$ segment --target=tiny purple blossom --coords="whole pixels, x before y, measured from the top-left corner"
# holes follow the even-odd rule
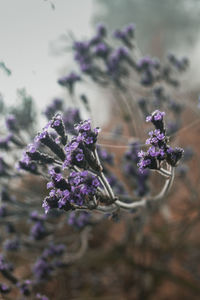
[[[146,118],[146,122],[150,122],[152,120],[152,116],[147,116]]]
[[[86,145],[87,144],[91,144],[95,142],[94,141],[92,137],[87,137],[85,140]]]
[[[61,208],[65,206],[66,204],[66,198],[61,198],[58,202],[58,207]]]
[[[76,160],[80,162],[81,161],[85,158],[84,157],[83,153],[78,153],[76,156]]]

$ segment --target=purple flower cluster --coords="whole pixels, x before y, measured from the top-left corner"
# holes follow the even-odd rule
[[[45,210],[45,213],[48,213],[51,208],[57,208],[67,210],[73,209],[74,205],[82,206],[85,202],[89,202],[96,193],[97,189],[100,185],[98,178],[92,174],[87,171],[77,172],[71,172],[68,177],[68,179],[64,179],[61,173],[57,173],[54,168],[50,172],[52,180],[46,186],[51,189],[49,196],[44,199],[43,206]]]
[[[65,148],[66,154],[66,158],[64,163],[64,167],[69,167],[74,165],[81,168],[86,169],[87,169],[89,165],[92,169],[98,168],[92,155],[91,151],[95,150],[96,143],[98,134],[100,130],[98,127],[93,129],[92,131],[91,126],[91,122],[90,120],[86,120],[82,122],[81,122],[74,127],[77,131],[78,135],[71,140],[66,146]]]
[[[31,292],[30,287],[31,289],[32,282],[30,280],[26,280],[23,282],[18,282],[17,285],[22,295],[26,296],[30,296]]]
[[[105,25],[100,23],[100,24],[97,25],[96,29],[96,33],[94,37],[90,40],[90,45],[94,45],[99,43],[101,42],[103,38],[105,38],[107,34],[107,30],[105,26]]]
[[[133,142],[131,143],[130,144],[129,149],[125,152],[123,165],[124,167],[124,173],[134,189],[134,193],[138,196],[142,196],[146,195],[149,191],[148,181],[149,179],[150,174],[149,170],[145,169],[143,173],[139,172],[137,165],[139,163],[139,159],[138,154],[140,147],[140,143],[138,142]]]
[[[70,74],[66,76],[59,79],[58,82],[60,85],[65,87],[69,90],[70,94],[72,94],[74,90],[74,85],[76,82],[81,81],[81,77],[74,72],[71,72]]]
[[[77,132],[76,131],[74,128],[74,124],[80,123],[82,120],[80,116],[80,110],[75,108],[69,108],[63,112],[63,121],[65,128],[66,132],[70,134],[76,135]]]
[[[137,64],[136,62],[136,67],[139,73],[141,73],[141,79],[140,83],[145,86],[150,86],[155,83],[156,80],[159,79],[159,72],[160,66],[158,61],[149,57],[150,56],[145,56],[138,60]]]
[[[154,111],[150,116],[148,116],[147,115],[146,122],[152,122],[153,124],[156,128],[157,129],[159,129],[161,134],[165,132],[164,125],[163,117],[165,116],[165,112],[161,112],[158,110]]]
[[[108,59],[106,65],[107,71],[107,75],[116,83],[121,85],[120,82],[121,81],[120,78],[123,77],[127,77],[129,74],[128,67],[127,69],[128,64],[134,66],[135,68],[135,65],[132,60],[129,53],[128,49],[125,47],[120,46],[120,47],[117,48],[113,50]],[[124,63],[129,63],[125,65]]]
[[[15,239],[10,239],[5,241],[4,244],[4,249],[8,251],[16,251],[18,250],[20,246],[20,242],[18,238],[13,238]]]
[[[3,283],[0,283],[0,291],[2,294],[6,294],[10,292],[11,290],[11,288],[7,285]]]
[[[124,28],[120,30],[116,30],[114,33],[114,37],[122,41],[127,47],[131,48],[133,47],[132,43],[133,37],[134,39],[135,30],[135,26],[134,24],[130,24],[124,27]]]
[[[19,131],[19,127],[17,123],[16,117],[13,115],[8,115],[6,118],[6,125],[7,129],[11,132],[17,132]]]
[[[77,133],[67,144],[64,151],[63,147],[67,141],[65,130],[61,115],[56,115],[35,138],[34,143],[29,145],[24,153],[24,156],[19,163],[20,167],[27,170],[31,167],[31,163],[37,166],[37,164],[51,164],[52,166],[49,170],[49,174],[51,177],[51,181],[47,184],[47,188],[51,190],[48,197],[44,199],[43,205],[46,214],[50,209],[57,208],[67,210],[74,209],[74,205],[82,206],[85,203],[90,203],[95,195],[100,184],[95,172],[100,171],[99,163],[95,157],[95,153],[97,137],[100,129],[96,128],[92,129],[90,120],[83,121],[75,125],[75,129]],[[39,240],[43,238],[48,234],[43,223],[43,219],[39,218],[36,213],[31,219],[37,223],[31,228],[31,237],[34,239]],[[68,178],[64,177],[60,168],[54,164],[57,163],[65,169],[68,168],[72,169],[78,167],[85,170],[76,172],[73,171],[69,173]],[[38,149],[42,144],[46,146],[55,154],[56,154],[59,160],[57,161],[52,157],[39,151]],[[48,131],[51,128],[55,130],[58,135],[61,139],[61,143],[59,146],[58,142],[51,137]]]
[[[31,228],[30,233],[30,237],[35,240],[40,240],[45,238],[48,234],[48,233],[43,221],[41,220],[39,221],[37,221]]]
[[[109,52],[110,51],[108,46],[106,45],[104,41],[103,41],[106,36],[107,31],[105,26],[103,24],[99,24],[97,27],[95,36],[90,39],[92,40],[84,41],[75,41],[73,45],[74,54],[74,58],[78,63],[82,72],[88,74],[90,74],[94,80],[98,78],[96,77],[102,73],[97,65],[95,65],[94,61],[95,55],[97,58],[101,57],[106,59]]]
[[[170,56],[168,65],[163,67],[159,61],[148,56],[136,60],[134,53],[134,41],[135,27],[131,24],[115,32],[114,36],[120,43],[117,47],[107,39],[107,30],[104,25],[100,24],[92,38],[84,41],[73,41],[73,47],[74,55],[82,73],[79,75],[73,72],[59,79],[58,83],[67,89],[72,101],[76,83],[84,80],[84,75],[89,76],[92,81],[103,86],[111,85],[128,105],[122,105],[122,114],[125,121],[129,122],[133,116],[137,117],[132,97],[128,90],[132,74],[144,86],[142,96],[138,103],[147,121],[153,123],[155,129],[150,131],[146,141],[147,151],[139,151],[139,142],[131,142],[123,160],[124,172],[127,178],[125,186],[113,172],[115,167],[113,155],[97,145],[99,128],[92,129],[90,120],[82,121],[79,110],[75,108],[65,108],[63,99],[54,99],[44,112],[48,120],[48,124],[37,135],[33,143],[27,147],[22,158],[19,163],[19,167],[36,175],[42,175],[48,181],[47,186],[49,193],[44,200],[42,205],[46,214],[39,214],[41,204],[37,201],[43,192],[41,186],[47,182],[31,181],[33,186],[30,192],[25,193],[21,190],[16,192],[16,199],[9,194],[9,188],[14,190],[15,186],[6,179],[16,178],[16,169],[13,173],[11,163],[16,159],[19,149],[24,147],[25,139],[34,135],[34,112],[32,108],[30,99],[26,100],[24,109],[9,110],[13,115],[8,116],[6,120],[7,133],[0,141],[0,149],[5,150],[13,154],[5,160],[0,156],[0,176],[6,183],[0,194],[1,199],[7,203],[0,206],[0,215],[2,227],[1,235],[3,252],[12,258],[12,250],[16,256],[25,249],[35,257],[35,262],[32,275],[35,281],[21,281],[14,276],[12,265],[6,261],[6,257],[0,256],[0,271],[2,276],[13,284],[11,288],[18,287],[24,296],[29,296],[33,285],[50,278],[56,268],[66,266],[70,260],[65,261],[62,256],[66,250],[62,242],[64,225],[66,226],[65,214],[67,210],[67,223],[79,230],[81,242],[86,242],[88,228],[103,218],[92,218],[90,211],[98,211],[117,220],[121,206],[128,211],[136,204],[127,192],[133,190],[136,195],[140,197],[146,196],[149,191],[148,181],[150,169],[156,169],[168,178],[171,174],[164,168],[168,165],[176,167],[183,153],[183,148],[170,148],[164,121],[165,113],[157,110],[148,116],[149,112],[158,107],[162,110],[168,109],[175,116],[176,124],[181,124],[179,116],[182,110],[183,105],[174,101],[166,92],[161,85],[162,81],[177,86],[178,82],[173,76],[173,71],[184,71],[188,63],[186,59],[178,60],[175,56]],[[82,94],[81,99],[87,112],[91,112],[87,97]],[[0,290],[2,294],[10,291],[9,287],[0,283]],[[115,141],[127,139],[121,132],[115,135]],[[72,261],[79,257],[85,244],[81,244],[80,250],[72,257]],[[184,177],[188,169],[183,165],[179,172],[180,176]],[[139,205],[148,207],[148,195]],[[38,293],[35,298],[45,300],[49,298]],[[23,130],[22,122],[26,118],[24,124],[31,125]],[[27,223],[28,228],[22,228],[21,224]],[[131,134],[137,130],[137,123],[134,130],[129,130]],[[71,228],[65,238],[68,244],[68,238]],[[27,184],[23,180],[23,190]],[[130,122],[128,127],[135,127]],[[24,178],[21,173],[19,179]],[[127,113],[130,107],[130,115]],[[121,128],[125,127],[123,122]]]
[[[46,248],[45,248],[42,254],[42,257],[45,259],[50,258],[48,257],[58,256],[58,257],[62,255],[66,249],[66,246],[64,244],[60,244],[56,245],[52,243]]]
[[[63,120],[60,114],[56,114],[58,115],[55,115],[52,119],[50,123],[51,128],[53,128],[57,133],[60,137],[61,143],[64,145],[66,145],[67,141],[67,136],[66,134]]]
[[[75,53],[74,55],[74,59],[79,63],[81,71],[85,73],[89,73],[91,70],[91,64],[92,60],[90,50],[90,43],[86,41],[76,41],[75,43],[74,41],[73,48]]]
[[[125,188],[125,187],[121,181],[119,181],[119,179],[113,174],[108,173],[107,178],[109,183],[113,190],[115,194],[120,195],[126,195],[127,193],[126,189]]]
[[[53,271],[58,267],[62,265],[62,261],[61,260],[66,248],[63,244],[57,244],[50,243],[44,250],[41,256],[41,257],[38,258],[33,267],[33,272],[35,277],[37,281],[43,280],[47,280],[52,274]],[[41,299],[43,298],[38,298]]]
[[[105,163],[111,166],[115,165],[114,164],[114,156],[113,154],[108,152],[107,150],[102,148],[103,147],[97,146],[97,150],[99,157],[103,164],[104,163]]]
[[[17,167],[18,170],[24,170],[34,174],[37,175],[39,174],[38,170],[38,166],[37,165],[31,158],[32,153],[34,153],[36,152],[36,148],[33,146],[30,148],[29,146],[30,152],[29,150],[30,155],[27,154],[27,151],[24,151],[21,160],[18,162]]]
[[[97,27],[97,30],[95,34],[91,39],[82,41],[75,41],[72,48],[74,52],[74,57],[78,64],[82,73],[90,76],[93,81],[104,86],[109,84],[111,82],[115,84],[117,88],[125,90],[126,85],[125,78],[132,74],[131,69],[133,69],[139,76],[140,80],[140,84],[146,87],[151,86],[162,80],[168,84],[176,87],[179,85],[179,81],[173,77],[174,71],[174,67],[179,71],[186,71],[188,64],[188,60],[185,58],[179,60],[173,55],[169,56],[170,64],[162,65],[157,59],[146,56],[141,58],[136,62],[128,51],[134,48],[133,42],[135,33],[135,28],[134,24],[129,24],[129,25],[115,31],[113,36],[121,42],[123,46],[115,48],[113,46],[110,42],[106,40],[107,31],[104,26]],[[103,65],[99,59],[99,58],[103,61]]]
[[[74,227],[78,229],[82,229],[85,226],[89,224],[90,224],[91,216],[91,214],[87,212],[71,212],[68,218],[68,223],[69,225]]]
[[[65,129],[67,133],[75,135],[76,134],[76,130],[74,128],[74,124],[81,122],[80,111],[78,108],[70,108],[64,109],[64,105],[63,100],[55,98],[52,102],[46,109],[44,112],[45,115],[49,121],[55,116],[59,116],[58,112],[61,112],[62,110],[62,122],[64,125]]]
[[[148,168],[151,169],[159,170],[161,166],[162,162],[166,161],[171,166],[175,167],[183,155],[183,149],[178,147],[174,149],[168,145],[168,138],[166,135],[166,131],[163,118],[166,113],[156,110],[149,116],[146,119],[147,122],[152,122],[156,129],[149,132],[150,138],[146,139],[146,144],[151,146],[146,152],[142,151],[138,152],[138,156],[140,159],[138,165],[140,172],[144,172],[144,169]]]
[[[179,59],[173,54],[169,54],[168,57],[169,62],[179,71],[182,72],[180,71],[185,71],[188,67],[189,66],[189,62],[188,58],[184,57],[180,59]]]
[[[49,121],[59,110],[60,112],[63,108],[63,100],[58,98],[57,98],[53,100],[51,104],[47,106],[44,112],[44,114],[47,118]]]
[[[39,212],[35,210],[31,212],[29,216],[30,220],[35,222],[39,221],[43,221],[47,218],[46,217],[45,215],[41,215],[38,213]]]
[[[96,45],[95,46],[93,51],[95,56],[105,59],[107,59],[108,56],[111,50],[109,46],[106,43],[102,42],[100,43],[99,43]]]
[[[37,293],[36,296],[37,299],[42,300],[49,300],[49,298],[47,296],[43,295],[42,295],[39,293]]]
[[[43,258],[38,258],[36,262],[33,267],[33,271],[34,275],[38,281],[42,280],[46,280],[51,276],[53,269],[53,268],[52,264],[45,259]]]
[[[97,27],[97,32],[94,37],[89,40],[83,41],[78,41],[74,42],[73,48],[75,55],[75,59],[79,65],[82,72],[90,76],[92,80],[100,84],[104,85],[109,83],[109,78],[117,84],[119,84],[121,80],[120,79],[128,73],[128,67],[123,63],[127,63],[133,67],[135,67],[135,64],[130,55],[127,47],[131,48],[132,46],[131,41],[134,35],[134,27],[130,25],[123,29],[120,33],[120,38],[125,46],[121,46],[115,49],[105,40],[106,34],[106,28],[102,25]],[[103,62],[103,64],[101,63],[100,58]]]
[[[50,120],[40,133],[38,133],[34,140],[34,144],[29,144],[26,150],[24,151],[22,159],[18,163],[18,168],[28,171],[34,174],[39,174],[38,168],[38,164],[50,164],[54,163],[56,158],[46,154],[39,152],[39,146],[44,145],[52,151],[54,155],[56,155],[61,161],[65,161],[65,154],[63,148],[59,145],[60,141],[62,145],[65,145],[67,141],[67,137],[62,119],[60,115],[56,115],[52,120]],[[55,134],[49,133],[49,131],[51,128],[55,130]]]
[[[60,133],[60,126],[63,130],[63,126],[61,117],[59,116],[58,120],[56,117],[52,120],[48,122],[48,123],[39,134],[35,137],[34,142],[34,146],[36,146],[41,143],[47,147],[62,161],[64,161],[65,157],[65,156],[64,152],[62,148],[59,144],[57,138],[56,140],[52,137],[51,136],[48,131],[51,127],[51,126],[55,129],[56,133],[59,129],[59,135]],[[66,135],[64,131],[64,130],[63,131],[63,135],[61,135],[61,138],[66,139]],[[56,125],[55,123],[56,121]]]

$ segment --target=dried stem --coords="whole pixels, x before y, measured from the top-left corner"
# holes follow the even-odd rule
[[[175,168],[171,167],[170,166],[171,176],[166,179],[165,183],[160,193],[155,196],[145,197],[143,198],[139,201],[134,202],[130,203],[125,203],[117,199],[115,203],[121,207],[129,209],[141,207],[145,207],[148,201],[156,201],[161,199],[166,196],[170,189],[174,179]]]

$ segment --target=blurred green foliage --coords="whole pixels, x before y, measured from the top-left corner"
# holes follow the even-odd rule
[[[1,61],[0,64],[0,69],[2,69],[9,77],[12,73],[11,70],[7,67],[5,63]]]
[[[9,109],[9,113],[14,114],[16,117],[18,121],[21,128],[25,128],[30,131],[33,129],[36,121],[36,111],[33,98],[29,95],[28,94],[25,88],[23,88],[17,90],[17,98],[15,106],[14,106]],[[27,127],[28,125],[28,129]]]

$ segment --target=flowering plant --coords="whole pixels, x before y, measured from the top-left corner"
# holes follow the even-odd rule
[[[121,43],[120,47],[114,47],[107,39],[107,28],[103,25],[99,25],[95,35],[91,39],[83,41],[73,41],[72,48],[74,58],[80,69],[81,75],[73,72],[59,79],[58,83],[69,92],[69,96],[73,101],[74,107],[66,107],[64,100],[56,97],[43,113],[47,119],[47,125],[36,134],[35,117],[20,120],[27,105],[13,109],[6,117],[5,135],[0,140],[0,150],[8,153],[7,158],[0,157],[1,198],[3,203],[0,209],[0,221],[6,228],[0,261],[0,270],[3,277],[9,284],[0,283],[0,293],[12,295],[12,290],[18,289],[26,298],[39,289],[39,284],[50,279],[57,269],[66,267],[80,259],[87,250],[91,229],[108,218],[115,220],[127,218],[126,236],[134,230],[134,220],[141,218],[145,224],[145,216],[151,212],[151,207],[158,205],[167,197],[175,177],[175,170],[183,175],[184,165],[178,170],[184,152],[182,148],[169,145],[175,142],[175,135],[181,125],[181,116],[184,106],[179,102],[173,100],[167,92],[166,85],[170,89],[176,89],[181,83],[174,75],[183,73],[189,66],[186,58],[179,59],[172,55],[168,56],[168,63],[163,65],[158,60],[147,56],[138,58],[135,52],[135,28],[132,24],[114,32],[114,38]],[[105,129],[93,126],[96,120],[92,120],[90,101],[83,93],[78,100],[75,90],[76,84],[83,82],[88,77],[93,83],[113,92],[116,101],[112,108],[118,107],[118,121],[122,120],[122,129],[127,135],[129,144],[123,147],[127,150],[120,157],[121,172],[119,172],[114,155],[102,147],[101,141],[106,135]],[[14,275],[13,266],[6,260],[10,257],[7,253],[17,253],[20,249],[28,255],[29,249],[35,249],[28,274],[21,279]],[[80,245],[78,251],[69,251],[65,244],[70,240],[71,229],[66,223],[75,229]],[[147,123],[151,122],[155,128],[151,130],[145,144],[138,139],[145,134],[144,119]],[[126,135],[120,133],[119,126],[111,134],[113,143],[121,142]],[[156,194],[152,186],[154,182],[152,171],[164,179],[159,184],[159,190]],[[82,112],[76,105],[80,100],[89,118],[83,119]],[[15,228],[22,221],[28,224],[29,230]],[[30,191],[26,185],[27,177],[36,187]],[[36,293],[37,299],[48,299],[44,294]],[[16,184],[23,187],[17,191]],[[137,89],[141,85],[141,96]],[[187,148],[184,159],[187,160]],[[193,155],[191,150],[188,159]],[[17,160],[17,168],[13,167]]]

